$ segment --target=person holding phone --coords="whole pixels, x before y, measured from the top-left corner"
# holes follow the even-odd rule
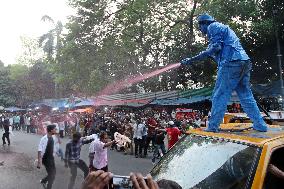
[[[153,180],[152,176],[149,174],[145,177],[140,173],[130,173],[130,176],[119,176],[117,177],[122,177],[126,178],[132,183],[131,187],[127,186],[127,188],[142,189],[157,189],[161,188],[168,189],[182,189],[182,188],[179,184],[174,181],[170,180],[162,179],[158,181],[157,182]],[[100,170],[95,172],[90,173],[86,179],[84,181],[81,189],[103,189],[107,187],[109,184],[109,189],[113,189],[113,181],[117,176],[112,174],[112,173]],[[118,187],[123,188],[123,185]]]
[[[82,188],[80,189],[103,189],[112,182],[114,176],[113,174],[109,172],[105,172],[101,170],[99,170],[89,174],[83,183]],[[152,175],[147,175],[146,180],[141,173],[130,173],[130,176],[128,177],[131,181],[133,184],[133,188],[136,189],[158,189],[159,187],[157,183],[158,182],[155,182],[151,176]]]

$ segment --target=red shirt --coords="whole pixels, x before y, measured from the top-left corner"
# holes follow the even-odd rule
[[[153,128],[157,126],[157,123],[155,119],[153,118],[149,118],[147,121],[147,125],[152,125],[148,127],[148,135],[152,136],[153,135],[155,134],[155,128]]]
[[[171,127],[173,128],[166,128],[166,129],[168,136],[169,140],[168,142],[168,146],[169,150],[179,139],[178,136],[181,135],[181,131],[176,127]]]

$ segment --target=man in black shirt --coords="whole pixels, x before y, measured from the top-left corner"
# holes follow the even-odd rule
[[[49,189],[51,189],[55,178],[56,172],[54,157],[54,141],[53,136],[56,132],[56,126],[54,125],[48,125],[47,128],[47,136],[46,134],[43,138],[42,136],[38,149],[38,164],[37,168],[40,168],[42,163],[45,167],[47,172],[47,176],[40,181],[44,188]]]
[[[114,133],[117,132],[118,132],[118,126],[116,122],[114,121],[116,120],[111,119],[109,123],[109,127],[110,137],[111,140],[114,140]],[[111,147],[111,150],[114,150],[115,147],[117,150],[117,147],[114,143]]]
[[[155,159],[159,157],[161,157],[166,154],[166,150],[164,142],[166,132],[165,132],[161,126],[157,127],[156,126],[155,135],[155,147],[152,160],[152,163],[155,163]],[[162,130],[159,130],[160,129]]]
[[[4,132],[2,137],[3,145],[5,145],[6,144],[5,139],[6,137],[8,144],[9,145],[10,145],[9,130],[9,120],[7,117],[4,121],[3,125],[4,129]]]

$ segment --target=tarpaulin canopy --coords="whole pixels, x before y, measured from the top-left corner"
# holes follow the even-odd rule
[[[196,103],[201,102],[207,100],[211,100],[211,98],[213,90],[214,87],[209,87],[207,88],[206,88],[190,90],[183,91],[179,93],[180,98],[170,99],[157,99],[151,102],[150,104],[155,105],[179,105]],[[234,102],[239,102],[239,99],[236,92],[232,92],[231,98],[228,104],[232,104]]]
[[[94,101],[88,100],[84,100],[74,105],[74,107],[88,106],[94,106]]]
[[[178,98],[170,99],[157,99],[150,103],[150,104],[155,105],[178,105],[189,104],[199,102],[206,100],[209,100],[211,97],[213,89],[213,87],[210,87],[206,88],[199,89],[180,91],[178,94]]]
[[[23,109],[16,107],[9,107],[4,109],[5,111],[14,112],[21,111],[25,111],[25,109]]]
[[[73,98],[76,99],[72,104],[70,101],[68,98],[62,99],[46,99],[39,102],[54,108],[80,108],[86,106],[119,106],[140,107],[150,103],[152,105],[178,105],[196,103],[201,102],[206,100],[210,100],[213,92],[214,86],[206,87],[201,89],[194,89],[179,91],[178,90],[172,91],[164,91],[144,93],[115,94],[111,95],[104,95],[97,97],[93,97],[90,99],[83,99],[75,97]],[[235,102],[240,102],[237,95],[234,91],[228,104]]]
[[[44,106],[52,107],[51,104],[42,102],[38,102],[40,103],[34,103],[29,106],[31,108],[41,107]]]
[[[43,106],[41,105],[48,106],[54,108],[63,108],[68,104],[68,100],[67,98],[64,98],[60,99],[46,99],[36,102],[35,102],[28,107],[38,107]]]
[[[142,107],[146,105],[146,103],[125,103],[127,104],[120,105],[118,106],[123,106],[132,107],[139,108],[137,107]]]
[[[211,100],[212,95],[214,87],[215,86],[213,86],[209,87],[200,89],[192,90],[185,91],[180,93],[180,96],[185,97],[190,99],[190,102],[188,103],[193,103],[200,102],[206,100]],[[228,101],[228,104],[231,104],[235,102],[235,103],[239,103],[239,99],[237,94],[234,90],[231,95],[230,101]]]
[[[155,100],[149,104],[156,105],[177,105],[188,104],[201,101],[211,98],[209,96],[208,98],[199,96],[199,97],[186,98],[170,99],[159,99]]]
[[[143,106],[149,103],[151,101],[149,100],[140,100],[136,99],[126,100],[106,100],[96,99],[95,104],[95,106],[127,106],[138,107]]]
[[[186,90],[179,93],[179,97],[182,98],[188,98],[201,96],[204,97],[211,97],[214,87],[212,86],[210,87],[208,87],[200,89]]]

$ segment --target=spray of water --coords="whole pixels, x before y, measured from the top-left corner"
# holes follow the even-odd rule
[[[108,95],[113,94],[120,91],[121,90],[130,86],[146,79],[148,79],[165,72],[172,69],[178,68],[180,65],[180,63],[174,63],[176,64],[172,64],[160,69],[158,69],[154,71],[140,75],[130,76],[120,81],[112,83],[102,90],[98,95],[99,96],[104,95]]]

